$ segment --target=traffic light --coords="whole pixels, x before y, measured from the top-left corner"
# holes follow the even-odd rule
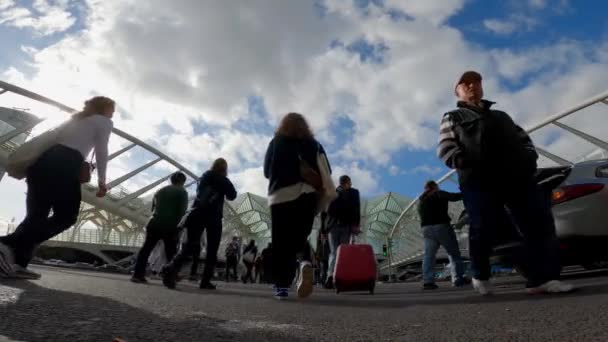
[[[388,249],[386,244],[383,244],[382,249],[384,258],[385,257],[389,256],[388,255]]]

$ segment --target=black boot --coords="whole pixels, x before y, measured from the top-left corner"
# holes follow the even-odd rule
[[[171,265],[167,265],[162,268],[161,275],[162,273],[162,279],[164,286],[170,289],[175,289],[177,280],[177,272]]]
[[[200,285],[199,286],[200,289],[209,290],[214,290],[216,289],[216,285],[213,284],[209,281],[201,281]]]

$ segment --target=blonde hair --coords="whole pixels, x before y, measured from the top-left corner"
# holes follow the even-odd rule
[[[105,109],[110,106],[115,106],[115,101],[107,97],[103,96],[96,96],[84,102],[84,106],[83,110],[79,112],[72,115],[72,119],[78,120],[97,114],[102,114]]]
[[[303,115],[298,113],[292,112],[284,116],[279,125],[275,133],[275,136],[280,136],[291,137],[301,139],[313,139],[314,136],[310,127],[307,121]]]

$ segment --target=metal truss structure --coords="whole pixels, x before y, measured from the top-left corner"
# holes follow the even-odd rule
[[[77,224],[54,239],[60,241],[115,245],[120,246],[139,246],[143,241],[144,227],[150,216],[151,203],[149,197],[150,192],[165,183],[173,173],[181,169],[189,178],[185,188],[190,188],[197,183],[198,178],[196,174],[158,149],[120,129],[114,128],[113,135],[125,140],[126,144],[109,155],[109,164],[130,150],[135,155],[145,155],[150,158],[123,175],[108,182],[109,192],[105,198],[97,198],[95,194],[97,190],[95,186],[88,184],[82,185],[82,196],[83,200]],[[224,228],[225,235],[234,235],[266,241],[270,238],[270,214],[264,198],[251,194],[243,194],[232,204],[227,204],[224,209],[225,213]],[[11,117],[10,123],[0,120],[0,166],[5,165],[7,156],[24,142],[33,129],[43,120],[30,113],[15,109],[0,108],[4,117]],[[11,93],[36,101],[70,114],[76,110],[54,100],[6,82],[0,81],[0,94]],[[145,179],[146,184],[133,191],[129,191],[124,184],[160,162],[166,162],[165,175],[155,179]]]

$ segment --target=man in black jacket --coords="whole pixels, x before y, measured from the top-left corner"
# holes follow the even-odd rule
[[[537,167],[537,154],[531,139],[522,128],[515,124],[507,113],[489,108],[495,103],[483,99],[482,77],[478,72],[468,71],[463,74],[457,83],[455,91],[459,99],[458,108],[444,115],[441,124],[438,151],[438,155],[449,167],[457,170],[464,203],[470,218],[470,253],[474,287],[480,294],[485,295],[491,292],[489,281],[490,273],[489,259],[492,248],[492,229],[502,223],[496,221],[503,216],[504,206],[508,208],[523,237],[526,257],[524,268],[529,276],[526,286],[529,293],[560,293],[573,291],[573,286],[559,281],[560,267],[554,221],[551,209],[537,185],[534,175]]]
[[[233,200],[237,197],[237,193],[233,185],[227,176],[228,172],[227,162],[220,157],[213,164],[210,170],[204,173],[199,182],[196,198],[189,213],[185,216],[184,226],[187,230],[187,242],[182,249],[163,270],[163,284],[169,288],[174,288],[178,274],[184,261],[188,255],[198,254],[192,251],[200,251],[200,242],[203,231],[207,230],[207,240],[204,272],[200,284],[200,289],[216,289],[215,285],[210,282],[213,275],[222,233],[222,226],[224,199]]]
[[[456,202],[462,200],[462,195],[459,193],[451,193],[441,190],[436,182],[432,181],[428,181],[425,186],[424,192],[419,200],[418,211],[423,231],[425,253],[423,261],[423,289],[428,290],[433,290],[439,288],[435,283],[435,266],[436,254],[440,246],[444,247],[448,254],[451,266],[451,273],[453,286],[459,287],[471,282],[464,278],[464,266],[455,232],[451,226],[451,219],[448,213],[448,202]]]
[[[338,198],[333,201],[328,208],[327,217],[327,227],[329,240],[330,253],[327,277],[325,288],[333,288],[333,275],[336,262],[336,256],[338,247],[342,244],[348,244],[351,238],[351,234],[358,231],[360,223],[360,195],[358,190],[352,187],[352,182],[349,176],[344,175],[339,178],[340,185],[336,190],[338,194]]]

